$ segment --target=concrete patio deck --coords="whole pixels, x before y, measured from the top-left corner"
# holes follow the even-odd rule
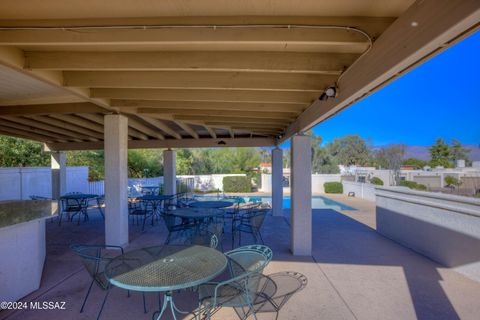
[[[375,208],[373,203],[342,196],[333,196],[336,200],[358,209],[354,211],[337,212],[329,209],[313,209],[313,255],[306,257],[293,257],[288,248],[289,240],[288,210],[284,210],[287,217],[268,217],[263,232],[265,242],[274,250],[274,258],[264,273],[293,270],[303,273],[308,277],[308,286],[292,298],[282,310],[279,319],[450,319],[479,319],[480,309],[480,283],[475,282],[454,271],[442,267],[436,263],[382,236],[375,232]],[[66,223],[60,227],[55,223],[47,223],[47,256],[41,288],[24,299],[24,301],[41,301],[66,302],[66,310],[44,310],[0,311],[0,319],[95,319],[104,293],[97,288],[93,289],[84,312],[80,315],[79,310],[89,284],[89,277],[78,259],[68,249],[69,244],[79,242],[100,243],[104,241],[104,223],[97,213],[92,210],[90,222],[79,225]],[[147,294],[148,315],[143,313],[141,295],[133,292],[129,299],[124,290],[114,288],[109,297],[101,319],[151,319],[154,310],[158,308],[157,295]],[[165,226],[157,224],[146,228],[146,232],[141,232],[141,226],[130,225],[130,238],[131,244],[127,250],[145,246],[162,244],[166,234]],[[192,310],[195,306],[193,292],[182,292],[175,295],[175,300],[181,308]],[[230,309],[223,309],[215,315],[215,319],[238,319]],[[258,319],[274,319],[270,314],[261,314]],[[231,248],[227,235],[225,250]]]

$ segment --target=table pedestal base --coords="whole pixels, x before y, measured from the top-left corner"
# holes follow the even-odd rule
[[[154,313],[152,319],[155,320],[160,320],[162,316],[165,312],[168,307],[168,304],[170,304],[170,308],[172,315],[175,320],[177,320],[175,312],[181,313],[184,314],[188,314],[191,312],[182,311],[177,308],[173,300],[172,293],[171,291],[167,291],[165,294],[163,304],[158,316],[159,317],[155,317],[155,316],[157,312]]]

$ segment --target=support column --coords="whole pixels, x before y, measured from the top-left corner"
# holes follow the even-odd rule
[[[51,179],[52,195],[52,199],[58,200],[60,197],[66,193],[66,152],[51,152]]]
[[[123,246],[127,245],[129,240],[128,223],[128,119],[122,115],[113,114],[104,116],[104,122],[105,177],[105,243],[109,245],[114,245]]]
[[[273,216],[283,216],[283,150],[278,147],[272,150],[272,177],[271,181],[272,185],[271,189],[272,191],[272,212]]]
[[[163,167],[164,175],[163,173],[164,181],[164,194],[168,195],[172,195],[176,194],[176,151],[169,149],[163,152]]]
[[[312,214],[311,201],[312,196],[311,177],[311,144],[310,137],[305,135],[294,135],[291,140],[291,250],[294,255],[311,255],[312,249]]]

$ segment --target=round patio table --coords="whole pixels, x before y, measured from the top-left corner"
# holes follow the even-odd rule
[[[234,205],[234,202],[228,201],[193,201],[195,202],[191,202],[188,204],[190,207],[199,208],[225,208]]]
[[[192,219],[201,219],[219,216],[223,215],[224,212],[214,209],[206,209],[196,208],[190,207],[192,208],[180,208],[175,210],[169,211],[169,214],[177,216],[181,218]]]
[[[173,196],[171,195],[145,195],[138,197],[135,199],[146,202],[147,204],[147,208],[149,203],[150,204],[152,209],[152,226],[153,224],[153,220],[156,216],[158,218],[162,212],[162,204],[165,200],[169,200],[173,198]]]
[[[96,194],[76,193],[72,193],[70,194],[66,194],[60,197],[60,199],[73,200],[77,200],[77,201],[80,205],[84,211],[85,216],[86,214],[86,210],[88,209],[89,201],[91,200],[95,200],[97,204],[97,207],[101,215],[104,217],[104,213],[101,207],[100,198],[100,196]]]
[[[169,304],[174,319],[177,319],[175,312],[186,313],[177,308],[173,300],[172,291],[196,286],[209,281],[222,273],[227,265],[227,257],[222,253],[212,248],[201,246],[170,246],[166,245],[144,248],[127,252],[111,260],[105,267],[105,275],[112,285],[129,290],[145,292],[165,292],[165,298],[157,319],[161,318]]]

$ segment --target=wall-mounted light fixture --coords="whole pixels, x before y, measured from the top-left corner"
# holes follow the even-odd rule
[[[330,98],[335,97],[337,93],[337,89],[335,86],[331,86],[324,91],[319,98],[319,100],[324,101],[328,100]]]

